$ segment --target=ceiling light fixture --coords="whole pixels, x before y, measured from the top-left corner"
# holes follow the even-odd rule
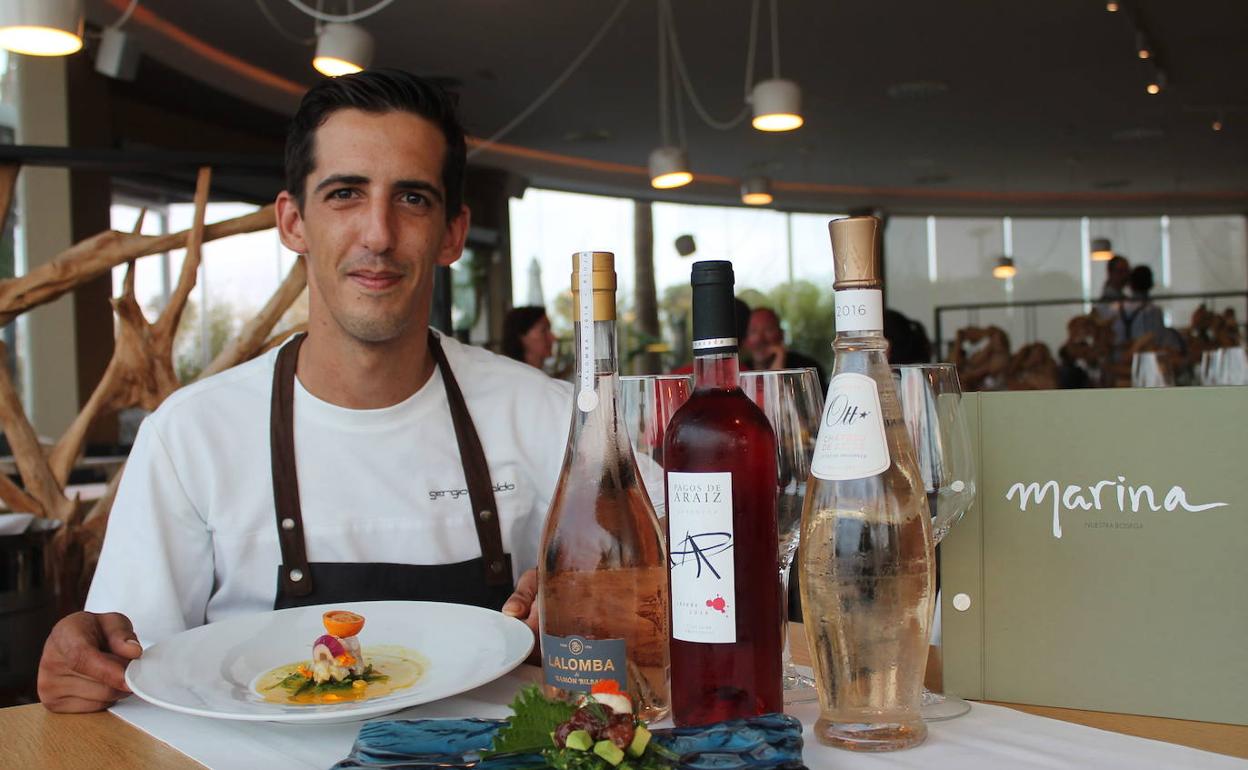
[[[83,17],[81,0],[3,0],[0,4],[0,47],[15,53],[38,56],[63,56],[75,53],[83,47]]]
[[[756,206],[768,205],[772,203],[774,199],[771,190],[770,180],[762,176],[757,176],[746,179],[741,185],[741,199],[744,204]]]
[[[1091,242],[1091,259],[1094,261],[1110,261],[1114,256],[1111,241],[1107,238],[1094,238]]]
[[[1136,45],[1137,55],[1140,60],[1147,60],[1153,57],[1152,47],[1143,33],[1137,30],[1136,35]]]
[[[758,82],[753,88],[750,99],[753,110],[752,126],[757,130],[771,132],[780,132],[794,130],[802,126],[804,122],[801,112],[801,90],[797,83],[780,77],[780,63],[777,0],[770,0],[771,20],[772,78]]]
[[[1107,0],[1106,5],[1106,11],[1113,13],[1118,12],[1120,8],[1120,4],[1114,0]]]
[[[683,186],[690,183],[694,178],[690,171],[686,152],[680,147],[668,145],[657,148],[651,152],[648,163],[652,186],[656,189],[671,189]]]
[[[1146,92],[1151,95],[1156,95],[1161,93],[1164,89],[1166,85],[1166,77],[1164,72],[1159,68],[1154,68],[1153,73],[1146,85]]]
[[[994,278],[1003,279],[1013,278],[1017,273],[1013,258],[1008,256],[1001,256],[996,261],[992,270],[992,274]]]
[[[1221,132],[1224,128],[1224,120],[1223,115],[1219,112],[1212,122],[1211,127],[1214,132]]]
[[[317,45],[312,64],[317,71],[329,77],[334,77],[359,72],[368,67],[372,57],[374,45],[372,35],[364,28],[355,23],[326,23],[320,30],[317,36]]]
[[[660,136],[662,144],[650,153],[648,165],[652,188],[666,190],[681,187],[693,181],[693,175],[690,170],[686,149],[683,116],[679,108],[680,84],[669,66],[669,48],[672,44],[669,29],[669,8],[663,0],[658,3],[658,85]],[[668,89],[674,81],[676,88],[678,134],[681,140],[679,144],[673,142],[671,136],[669,112],[671,98]]]

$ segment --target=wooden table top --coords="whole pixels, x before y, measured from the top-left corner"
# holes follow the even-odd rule
[[[85,715],[58,715],[47,712],[40,704],[0,709],[0,735],[5,736],[4,764],[13,767],[53,767],[68,770],[104,767],[197,768],[201,765],[180,752],[107,712]],[[1041,716],[1131,735],[1158,740],[1248,759],[1248,727],[1047,707],[1000,703],[1005,706]],[[808,664],[809,658],[801,627],[796,625],[792,643],[794,658],[799,664]]]

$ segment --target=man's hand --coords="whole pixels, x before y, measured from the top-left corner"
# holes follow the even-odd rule
[[[503,614],[520,619],[526,623],[533,632],[535,642],[533,651],[526,662],[535,665],[540,665],[539,615],[537,598],[538,578],[536,569],[530,569],[522,574],[512,595],[505,603],[501,610]]]
[[[38,693],[41,701],[49,711],[63,713],[78,713],[104,710],[130,692],[124,680],[124,673],[129,661],[140,658],[142,650],[128,618],[118,613],[99,614],[78,612],[64,618],[54,627],[45,644],[38,672]]]

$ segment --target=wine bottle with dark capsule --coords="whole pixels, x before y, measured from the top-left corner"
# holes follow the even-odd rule
[[[693,308],[694,392],[669,421],[664,447],[668,536],[672,601],[672,714],[676,725],[697,725],[782,711],[782,604],[778,580],[777,505],[777,458],[774,432],[765,415],[739,388],[733,268],[729,261],[696,262],[692,270]]]

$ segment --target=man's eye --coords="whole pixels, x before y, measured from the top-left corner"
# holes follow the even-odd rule
[[[355,191],[350,188],[340,188],[331,191],[328,195],[327,199],[347,200],[354,196]]]
[[[403,202],[409,205],[429,205],[429,200],[427,196],[421,193],[413,192],[408,192],[403,194]]]

